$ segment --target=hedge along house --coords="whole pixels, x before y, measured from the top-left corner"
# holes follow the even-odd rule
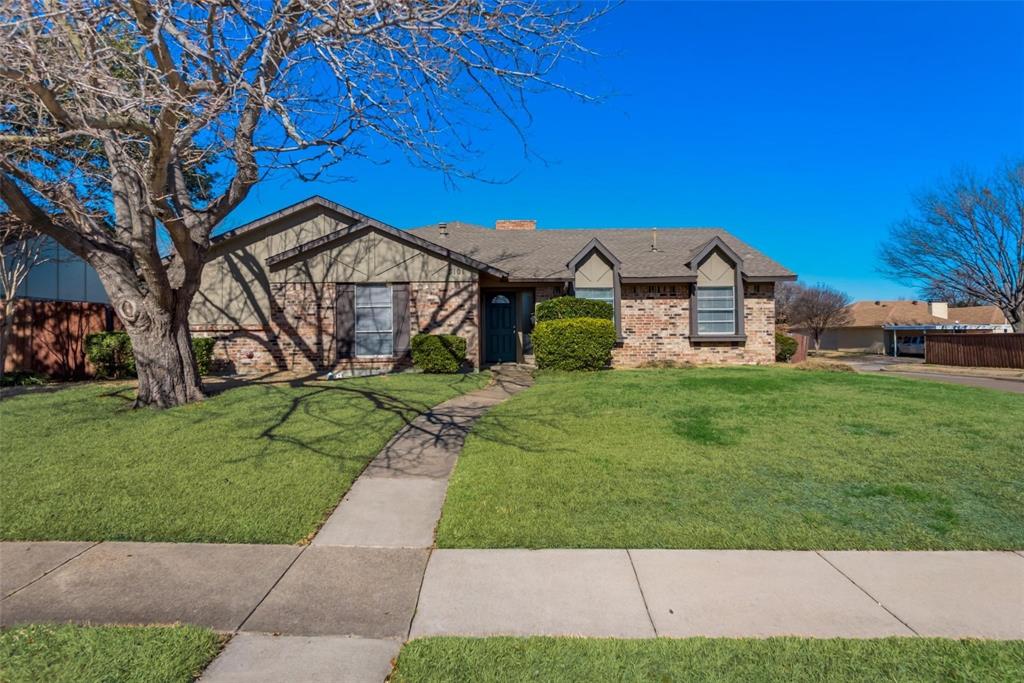
[[[498,221],[494,229],[460,223],[444,223],[403,231],[347,208],[315,197],[216,237],[191,316],[193,334],[216,337],[215,357],[224,368],[239,372],[293,371],[303,373],[380,371],[408,365],[410,337],[421,332],[456,334],[467,340],[467,358],[474,366],[530,360],[533,312],[538,302],[566,294],[612,302],[619,342],[613,354],[613,365],[627,367],[651,362],[764,363],[774,362],[774,282],[797,277],[782,266],[718,228],[538,230],[533,220]]]

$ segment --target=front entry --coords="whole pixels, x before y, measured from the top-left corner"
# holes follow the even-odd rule
[[[517,362],[515,292],[486,292],[484,296],[485,324],[485,363]]]

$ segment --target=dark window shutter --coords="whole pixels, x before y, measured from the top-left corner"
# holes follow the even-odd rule
[[[352,358],[354,354],[355,338],[355,313],[354,286],[350,284],[338,284],[336,292],[335,313],[335,339],[338,359]]]
[[[410,351],[410,322],[409,299],[409,284],[396,284],[392,286],[393,296],[393,319],[394,341],[394,355],[397,359],[406,357]]]

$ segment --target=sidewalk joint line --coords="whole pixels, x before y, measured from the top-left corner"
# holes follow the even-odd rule
[[[3,601],[4,600],[29,587],[51,574],[59,570],[69,563],[103,542],[104,541],[95,541],[90,545],[74,555],[70,557],[51,569],[46,571],[36,578],[6,595],[2,596]]]
[[[417,613],[422,591],[425,581],[425,575],[435,547],[428,548],[428,553],[421,577],[417,592],[416,601],[410,617],[409,623],[404,641],[407,641],[411,635],[411,629]]]
[[[636,567],[629,549],[626,549],[627,556],[634,574],[635,579],[650,623],[652,627],[655,637],[659,637],[658,631],[651,614],[649,606],[640,581]]]
[[[922,635],[908,623],[901,618],[859,584],[823,555],[821,551],[814,551],[817,555],[836,571],[848,580],[852,584],[877,604],[885,611],[902,624],[916,636]]]
[[[248,613],[231,633],[232,638],[240,633],[245,624],[262,604],[276,587],[301,556],[312,544],[306,544],[288,565],[272,584],[252,609]]]

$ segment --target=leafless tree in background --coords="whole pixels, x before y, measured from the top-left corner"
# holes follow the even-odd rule
[[[981,302],[998,306],[1017,332],[1024,331],[1024,160],[1005,165],[992,179],[981,181],[968,172],[958,173],[934,190],[916,197],[914,214],[894,226],[881,252],[884,272],[892,279],[919,287],[923,296],[933,299]]]
[[[40,233],[48,235],[94,267],[133,342],[139,377],[136,405],[172,406],[203,398],[203,391],[191,347],[187,315],[199,285],[211,233],[267,171],[283,168],[312,179],[332,164],[354,156],[367,156],[370,143],[387,142],[421,165],[459,176],[474,153],[469,135],[475,122],[499,117],[520,133],[526,95],[541,88],[574,92],[556,80],[554,66],[565,59],[586,55],[579,42],[580,32],[607,8],[521,0],[273,0],[257,3],[228,0],[70,0],[58,4],[34,0],[7,0],[0,9],[0,195],[8,210]],[[161,239],[170,243],[170,259],[160,252]]]
[[[804,288],[802,284],[795,282],[788,282],[785,281],[776,283],[774,294],[775,294],[776,325],[787,327],[793,327],[794,312],[793,308],[799,294]]]
[[[0,214],[0,291],[3,305],[0,326],[0,377],[3,376],[7,353],[13,327],[17,291],[26,280],[32,269],[47,262],[50,258],[49,250],[46,249],[46,238],[38,233],[29,229],[24,223],[10,214]]]
[[[847,325],[851,319],[848,307],[853,303],[847,294],[823,284],[809,286],[793,283],[791,291],[788,317],[790,326],[807,329],[813,337],[816,351],[820,348],[821,338],[826,329]]]

